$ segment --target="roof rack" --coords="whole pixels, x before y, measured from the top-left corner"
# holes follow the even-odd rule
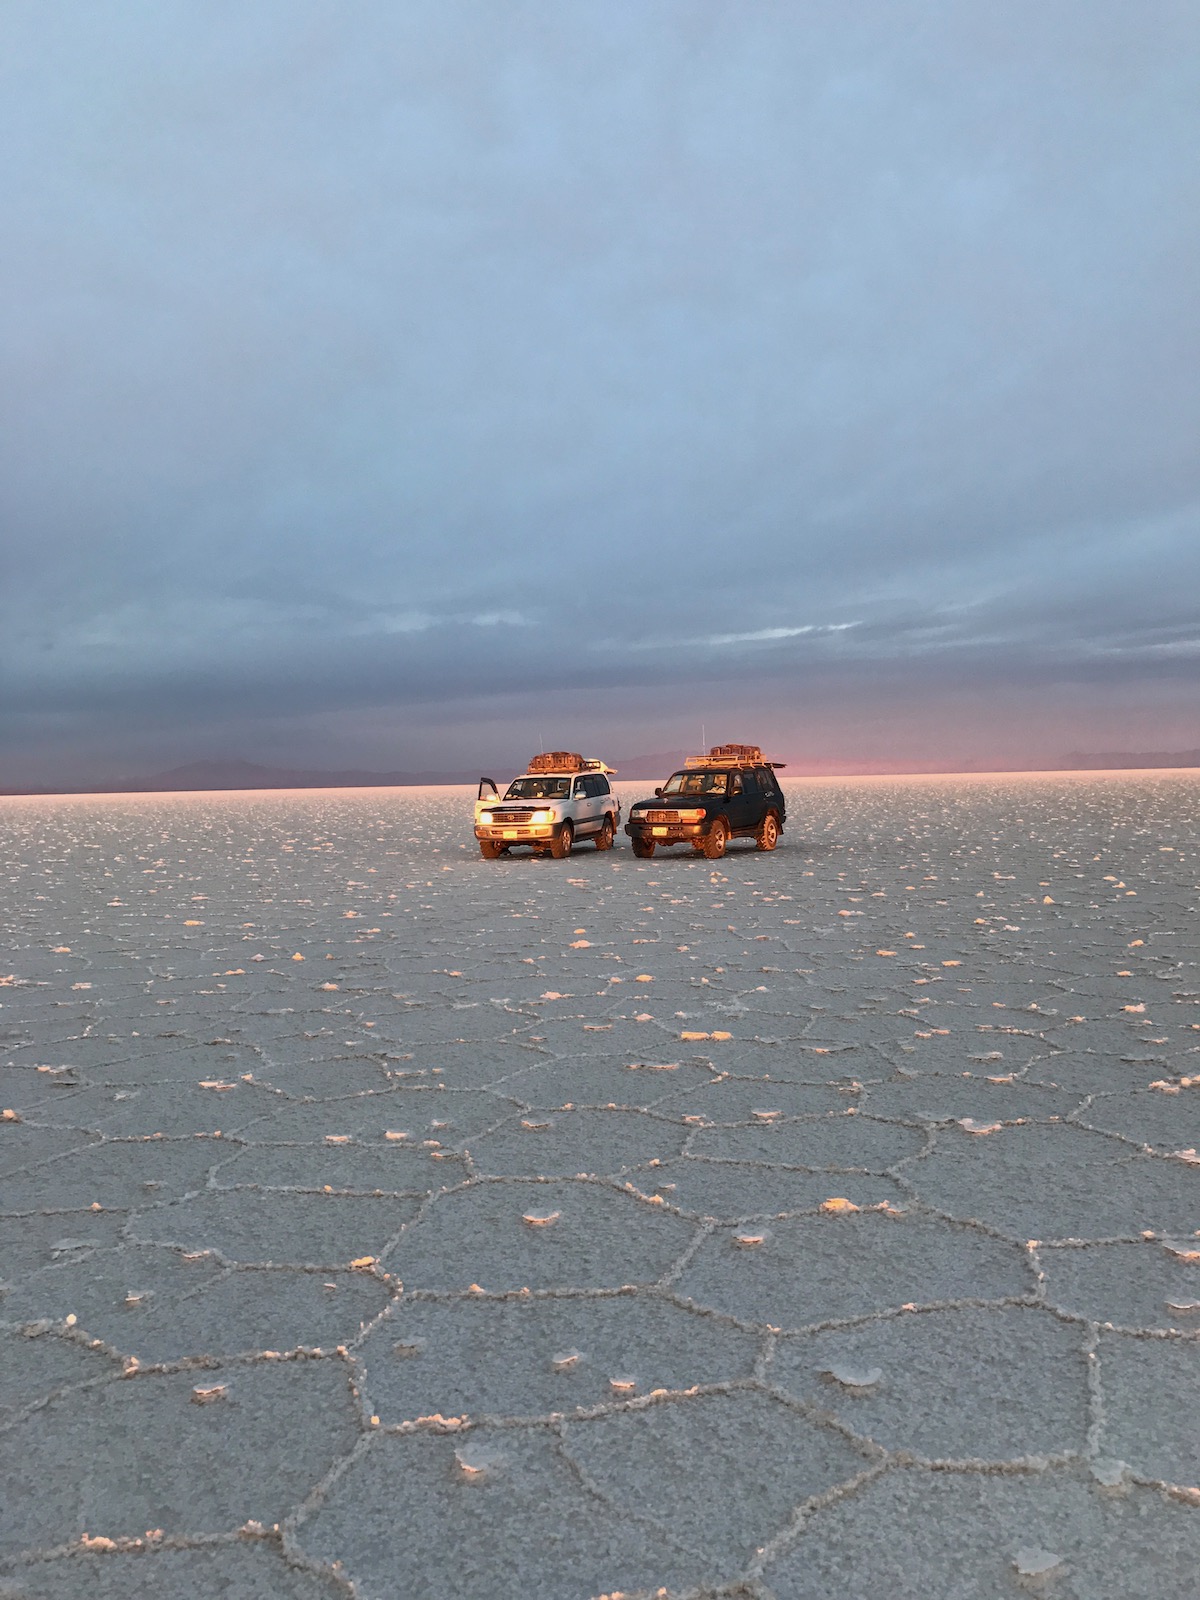
[[[616,771],[598,758],[585,758],[574,752],[554,751],[539,754],[533,757],[526,770],[531,774],[570,774],[588,771],[611,773]]]
[[[760,747],[741,744],[724,744],[711,747],[707,755],[688,757],[685,762],[685,767],[690,768],[745,766],[768,766],[772,768],[783,768],[787,763],[767,760],[763,757]]]

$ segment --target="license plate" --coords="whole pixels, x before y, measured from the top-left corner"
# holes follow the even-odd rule
[[[653,836],[659,836],[664,837],[668,835],[670,830],[665,826],[655,826],[652,830]]]
[[[504,830],[503,835],[504,839],[515,839],[519,837],[518,830],[512,829],[514,830]]]

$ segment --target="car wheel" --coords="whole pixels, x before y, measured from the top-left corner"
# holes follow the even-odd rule
[[[604,851],[609,850],[613,847],[614,839],[614,827],[611,815],[606,814],[602,827],[595,840],[597,851]]]
[[[502,853],[503,848],[497,841],[481,839],[479,843],[481,855],[486,860],[497,860]]]
[[[570,855],[574,839],[574,832],[573,825],[569,820],[564,822],[559,830],[554,836],[550,845],[550,854],[555,859],[563,859]]]
[[[777,818],[773,812],[768,812],[764,818],[756,834],[756,848],[760,851],[770,851],[775,849],[778,842],[779,831]]]
[[[648,859],[654,856],[655,850],[655,844],[653,840],[639,839],[635,837],[632,840],[632,848],[635,856],[642,859]]]
[[[724,818],[718,817],[713,823],[704,839],[703,846],[703,855],[710,860],[722,858],[725,853],[729,835],[728,824]]]

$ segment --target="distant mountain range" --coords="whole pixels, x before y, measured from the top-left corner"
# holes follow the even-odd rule
[[[329,770],[274,767],[241,759],[208,759],[188,763],[152,774],[110,781],[79,788],[0,788],[0,794],[118,793],[343,788],[398,787],[429,785],[476,785],[481,770],[377,771],[362,769]],[[1117,770],[1200,767],[1200,749],[1178,752],[1126,752],[1070,753],[1061,763],[1061,770]],[[649,782],[664,778],[694,751],[672,750],[614,761],[618,779]],[[811,772],[837,776],[837,762],[809,767],[802,763],[792,766],[792,774],[798,776]],[[502,784],[524,768],[513,764],[495,767],[486,774]],[[860,772],[879,770],[868,766],[856,769]],[[977,762],[961,770],[979,768]]]
[[[362,769],[329,770],[280,768],[240,759],[212,759],[192,762],[152,774],[91,784],[85,790],[44,788],[0,789],[0,793],[17,794],[173,792],[281,789],[352,788],[477,784],[482,770],[377,771]],[[691,752],[675,751],[640,756],[613,764],[619,778],[647,781],[663,778]],[[525,768],[510,763],[485,773],[501,784]]]
[[[1156,768],[1177,768],[1200,767],[1200,748],[1188,751],[1176,752],[1144,752],[1140,753],[1106,752],[1091,754],[1072,753],[1067,759],[1068,767],[1085,770]]]

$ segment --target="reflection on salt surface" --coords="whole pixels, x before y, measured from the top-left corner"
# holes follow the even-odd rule
[[[532,1575],[540,1504],[579,1508],[579,1462],[604,1483],[589,1504],[603,1546],[651,1481],[661,1525],[689,1527],[680,1580],[695,1588],[749,1576],[798,1503],[760,1527],[748,1503],[711,1530],[675,1497],[684,1439],[706,1439],[718,1497],[762,1419],[795,1478],[822,1490],[813,1530],[875,1493],[872,1465],[908,1449],[956,1458],[1002,1520],[1009,1490],[986,1466],[1036,1453],[1055,1484],[1087,1453],[1110,1518],[1154,1482],[1181,1493],[1200,1473],[1182,1416],[1195,1327],[1200,1127],[1200,979],[1195,928],[1200,780],[1194,774],[789,782],[789,829],[778,852],[637,862],[627,851],[482,863],[473,845],[470,791],[439,789],[0,801],[0,1280],[1,1402],[25,1471],[0,1524],[0,1549],[53,1547],[84,1524],[143,1542],[148,1528],[197,1539],[293,1512],[334,1459],[346,1466],[326,1504],[299,1524],[297,1549],[352,1573],[392,1536],[367,1527],[363,1505],[402,1494],[438,1548],[454,1546],[464,1514],[529,1531]],[[261,1496],[237,1479],[227,1504],[93,1485],[68,1419],[86,1411],[92,1450],[128,1426],[106,1385],[133,1399],[146,1486],[166,1459],[202,1478],[209,1430],[257,1428],[281,1361],[300,1396],[298,1449],[262,1456]],[[1037,1549],[1072,1548],[1073,1489],[1046,1491]],[[1014,1338],[1039,1404],[1002,1404]],[[652,1539],[630,1557],[641,1588],[668,1581]],[[205,1363],[166,1404],[162,1362]]]

